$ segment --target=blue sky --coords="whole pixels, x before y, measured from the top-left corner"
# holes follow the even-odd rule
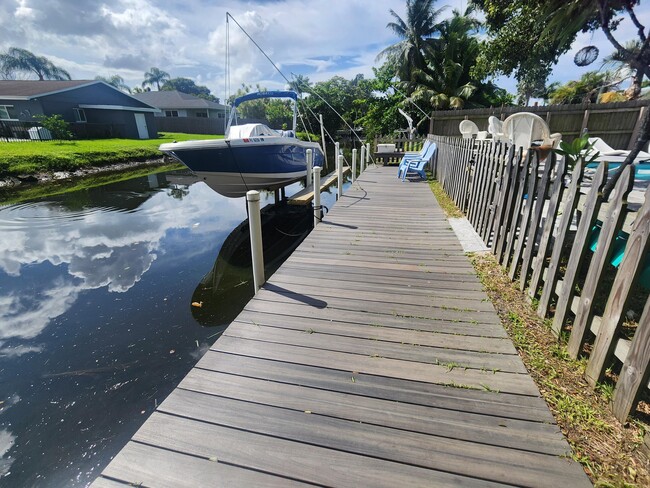
[[[360,73],[371,77],[378,53],[385,47],[397,41],[385,26],[391,19],[388,9],[393,9],[404,18],[405,0],[254,0],[234,2],[215,0],[68,0],[3,0],[0,4],[0,51],[16,45],[47,57],[70,72],[74,79],[93,79],[96,75],[109,76],[119,73],[132,88],[142,82],[144,72],[154,66],[169,72],[172,77],[184,76],[210,88],[215,95],[223,98],[225,87],[224,83],[226,11],[230,12],[290,78],[291,73],[307,75],[314,83],[339,75],[349,79]],[[231,87],[235,88],[244,83],[274,88],[283,86],[284,80],[231,22]],[[550,79],[563,82],[578,78],[584,71],[601,67],[599,60],[588,68],[579,68],[573,64],[573,56],[579,48],[592,43],[601,48],[601,58],[613,51],[601,32],[592,34],[581,34],[570,53],[561,58]],[[453,8],[464,10],[468,0],[438,0],[436,7],[450,6],[446,11],[450,16]],[[623,23],[616,36],[623,41],[634,38],[634,27]],[[650,24],[650,7],[646,4],[638,7],[637,13],[641,23]],[[514,93],[514,80],[498,79],[497,83]]]

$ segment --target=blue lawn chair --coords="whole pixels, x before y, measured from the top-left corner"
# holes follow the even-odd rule
[[[426,152],[433,142],[433,141],[427,138],[424,142],[422,147],[420,151],[412,153],[408,153],[404,154],[400,164],[408,160],[421,159],[425,157]]]
[[[409,174],[418,174],[422,179],[426,179],[425,168],[426,166],[434,155],[437,149],[436,143],[431,143],[427,148],[422,158],[420,158],[402,161],[398,169],[398,178],[404,181]]]

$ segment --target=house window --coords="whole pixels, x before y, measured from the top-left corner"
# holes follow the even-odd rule
[[[218,114],[218,118],[222,118],[221,119],[225,118],[225,114],[223,112],[219,112]]]
[[[196,112],[196,117],[204,118],[208,118],[208,114],[206,110],[206,112],[200,111],[202,112]]]
[[[177,110],[166,110],[165,112],[165,116],[168,117],[177,117],[179,116]]]
[[[77,108],[73,108],[76,123],[77,122],[87,122],[85,111],[84,109]]]
[[[8,109],[14,106],[10,105],[0,105],[0,120],[11,120]]]

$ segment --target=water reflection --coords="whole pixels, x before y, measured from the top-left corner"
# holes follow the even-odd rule
[[[0,486],[71,487],[88,485],[211,345],[217,336],[252,296],[252,273],[246,264],[248,251],[245,200],[223,198],[204,185],[174,174],[160,174],[16,205],[0,207],[0,420]],[[311,215],[292,207],[285,214],[268,208],[265,212],[264,240],[268,277],[311,227]],[[323,194],[323,204],[331,207],[335,197],[329,192]],[[272,202],[273,195],[263,194],[262,205]],[[191,307],[192,301],[203,302],[201,307]],[[286,194],[299,190],[296,184]]]
[[[198,322],[207,325],[228,324],[236,317],[247,302],[254,294],[253,277],[251,263],[249,220],[245,220],[230,233],[222,245],[213,267],[200,282],[193,294],[193,315]],[[313,213],[311,207],[285,205],[281,206],[270,205],[261,210],[261,215],[265,272],[267,277],[273,273],[309,233],[313,227]],[[232,289],[242,288],[242,293],[237,294],[238,301],[229,300],[226,295],[232,295]]]
[[[193,291],[214,261],[214,256],[228,235],[247,217],[244,199],[224,199],[203,184],[169,184],[170,175],[160,174],[12,206],[0,207],[0,421],[0,486],[83,486],[90,482],[214,341],[215,329],[197,324],[190,307]],[[240,303],[249,292],[235,288],[223,300]]]

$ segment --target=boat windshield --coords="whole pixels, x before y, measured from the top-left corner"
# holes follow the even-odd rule
[[[279,131],[274,130],[263,124],[244,124],[242,125],[234,125],[230,127],[226,136],[227,139],[239,139],[264,136],[274,136],[276,137],[282,135]]]

